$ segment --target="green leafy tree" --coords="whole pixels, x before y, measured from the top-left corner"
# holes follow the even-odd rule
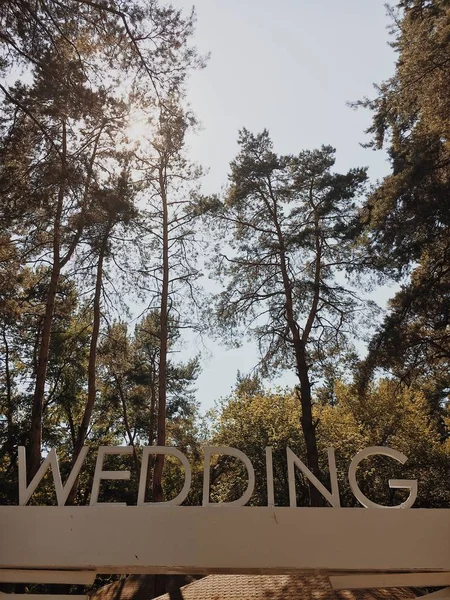
[[[405,500],[405,492],[391,489],[386,485],[389,478],[418,479],[419,493],[415,506],[424,508],[449,506],[450,487],[444,474],[448,468],[450,445],[442,434],[439,420],[430,408],[426,392],[419,387],[406,386],[395,380],[382,379],[370,385],[367,395],[360,395],[353,386],[339,382],[336,386],[336,406],[323,405],[318,409],[320,446],[325,449],[329,444],[336,448],[337,466],[341,474],[346,474],[350,460],[360,450],[369,446],[389,446],[404,453],[409,459],[403,466],[399,466],[391,460],[384,457],[367,458],[358,470],[358,484],[366,496],[381,504],[392,505]],[[349,507],[355,502],[345,475],[340,483],[342,502]]]
[[[109,186],[104,180],[104,172],[121,170],[114,163],[114,148],[124,136],[124,118],[130,106],[155,106],[161,96],[181,90],[188,69],[202,64],[195,51],[186,45],[194,23],[193,13],[185,19],[179,11],[152,3],[145,8],[132,3],[119,7],[113,3],[103,4],[79,1],[62,4],[51,0],[37,4],[11,1],[1,5],[0,20],[8,26],[8,33],[0,37],[1,67],[7,75],[18,64],[25,65],[31,84],[18,82],[13,86],[1,85],[5,106],[2,128],[0,190],[5,207],[3,215],[6,226],[19,241],[21,260],[49,265],[50,278],[45,305],[45,315],[40,337],[27,455],[28,480],[37,472],[40,462],[47,376],[55,301],[59,286],[76,256],[99,197]],[[97,279],[89,375],[89,408],[95,394],[95,350],[99,329],[99,299],[101,277]],[[80,427],[78,448],[86,434],[90,407]],[[119,80],[132,86],[132,95],[118,85]],[[100,252],[97,273],[102,271],[104,252]]]
[[[320,471],[315,430],[316,424],[312,414],[312,376],[321,377],[326,363],[349,350],[348,335],[362,306],[356,294],[335,276],[351,264],[351,242],[349,226],[355,214],[358,194],[362,192],[366,178],[365,169],[354,169],[345,174],[333,173],[334,151],[331,147],[284,156],[275,155],[268,131],[255,135],[244,129],[239,136],[240,153],[231,164],[230,185],[223,202],[216,200],[214,217],[219,224],[221,239],[214,262],[218,264],[217,275],[225,283],[225,290],[218,295],[216,310],[217,324],[235,340],[247,328],[258,341],[263,372],[267,373],[277,368],[295,369],[299,382],[296,389],[302,409],[301,424],[305,441],[308,466],[315,475],[320,477]],[[315,489],[311,486],[311,503],[316,504],[322,502]],[[224,233],[231,247],[230,253],[223,245]]]
[[[389,446],[404,453],[409,459],[403,466],[383,456],[368,457],[360,466],[357,473],[358,484],[363,493],[374,502],[390,506],[405,501],[405,491],[388,488],[389,478],[417,479],[419,491],[415,506],[424,508],[449,506],[450,488],[446,474],[450,457],[450,444],[440,434],[438,421],[430,410],[426,396],[420,388],[412,389],[393,380],[381,380],[371,385],[368,397],[360,396],[353,386],[338,381],[335,385],[335,405],[316,403],[313,408],[314,417],[317,421],[317,441],[322,473],[328,475],[327,448],[334,446],[342,507],[358,505],[349,485],[347,475],[350,462],[359,451],[369,446]],[[288,390],[275,392],[254,388],[246,380],[244,388],[239,382],[233,394],[219,405],[212,415],[213,430],[211,443],[215,445],[229,445],[243,451],[250,459],[255,469],[256,479],[255,491],[250,501],[250,505],[267,505],[266,469],[265,446],[272,446],[275,502],[277,506],[289,506],[286,452],[287,445],[305,462],[306,458],[302,437],[297,425],[301,412],[295,393]],[[247,487],[246,468],[237,460],[221,456],[212,467],[212,498],[216,501],[230,501],[241,495]],[[306,505],[308,501],[308,485],[296,469],[297,505]]]
[[[361,384],[366,383],[377,366],[389,369],[404,382],[434,380],[436,389],[429,399],[438,407],[441,400],[447,395],[450,384],[450,206],[448,200],[450,188],[450,101],[448,91],[450,84],[450,42],[449,29],[450,7],[446,1],[404,0],[398,4],[398,13],[392,11],[394,40],[392,44],[398,55],[395,72],[392,78],[377,87],[377,98],[358,103],[373,110],[373,123],[369,130],[373,137],[370,145],[376,148],[387,147],[392,171],[372,191],[362,211],[363,237],[370,262],[382,275],[387,274],[402,284],[401,288],[391,301],[386,319],[371,343],[369,355],[362,371]]]
[[[83,73],[72,66],[69,55],[60,67],[67,67],[64,75],[55,77],[55,57],[49,57],[49,71],[37,74],[30,87],[18,83],[10,93],[11,97],[21,97],[21,102],[33,106],[34,112],[41,119],[39,124],[9,101],[2,146],[1,193],[8,214],[10,230],[17,236],[22,260],[32,260],[36,263],[49,264],[49,282],[45,302],[45,311],[39,343],[28,449],[28,478],[32,477],[39,467],[46,382],[54,308],[59,286],[80,242],[86,222],[86,216],[93,201],[92,190],[99,172],[99,164],[112,156],[104,141],[117,130],[117,120],[124,107],[116,102],[106,103],[104,90],[93,91]],[[60,77],[67,77],[71,82],[70,89],[60,85]]]
[[[122,433],[123,440],[134,448],[135,465],[138,469],[138,457],[141,445],[153,445],[157,437],[157,433],[160,371],[159,373],[161,345],[161,322],[159,312],[155,310],[150,312],[137,324],[132,338],[128,337],[126,325],[120,323],[112,324],[99,348],[101,394],[109,405],[116,407],[116,418]],[[177,323],[172,317],[169,321],[168,354],[166,373],[166,397],[165,412],[167,441],[183,450],[196,448],[198,461],[198,446],[196,428],[197,408],[194,397],[194,384],[199,372],[199,362],[197,357],[185,363],[173,360],[170,355],[175,351],[181,334]],[[173,492],[174,476],[175,471],[181,477],[179,466],[171,463],[165,471],[172,473],[171,477],[164,477],[164,493],[168,491]],[[149,468],[148,478],[150,484],[152,472]]]
[[[234,393],[219,404],[212,416],[212,436],[211,445],[235,447],[244,452],[250,459],[255,470],[255,490],[250,505],[267,505],[267,488],[265,447],[272,447],[275,502],[277,506],[289,506],[288,480],[286,456],[286,447],[289,446],[302,460],[306,461],[304,443],[298,423],[301,416],[301,410],[296,394],[285,391],[271,392],[263,389],[259,383],[256,389],[254,378],[243,378],[237,384]],[[245,466],[238,460],[224,456],[218,458],[211,471],[211,501],[231,501],[242,496],[247,486],[247,474]],[[309,501],[308,487],[299,476],[296,482],[299,505],[307,505]]]

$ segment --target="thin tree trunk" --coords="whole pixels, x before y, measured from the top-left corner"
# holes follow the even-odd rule
[[[10,368],[10,355],[9,346],[6,334],[6,325],[3,326],[2,334],[5,350],[4,354],[5,364],[6,394],[6,402],[7,412],[6,416],[7,430],[7,438],[2,450],[7,452],[10,460],[10,464],[13,465],[16,459],[14,451],[15,442],[14,444],[13,425],[13,412],[12,387],[12,380]]]
[[[159,184],[162,203],[163,225],[163,253],[161,303],[160,310],[160,346],[158,382],[158,411],[157,434],[157,445],[161,446],[165,446],[166,442],[166,419],[167,369],[168,325],[168,300],[169,278],[168,235],[168,212],[167,201],[165,168],[161,165],[159,169]],[[163,501],[162,480],[162,476],[164,464],[164,455],[161,454],[156,456],[153,480],[153,501],[158,502]]]
[[[131,432],[131,429],[129,423],[125,395],[123,391],[122,383],[120,379],[117,375],[113,375],[116,382],[118,389],[122,407],[122,411],[124,422],[125,429],[127,434],[129,443],[133,450],[133,459],[137,473],[139,470],[139,465],[136,448],[134,442],[134,437]]]
[[[93,308],[93,326],[90,343],[88,367],[88,394],[86,404],[81,423],[78,429],[77,438],[72,461],[72,465],[74,465],[86,440],[90,422],[95,402],[96,394],[96,370],[97,348],[100,329],[101,311],[101,294],[103,279],[103,267],[111,225],[109,224],[104,235],[100,249],[97,266],[96,281]],[[79,483],[78,476],[68,497],[67,502],[70,505],[74,503]]]
[[[70,406],[69,404],[66,410],[66,412],[70,431],[72,446],[74,449],[76,442],[76,435],[74,422],[72,412]]]
[[[45,391],[45,384],[48,364],[51,332],[55,303],[61,268],[60,259],[61,237],[61,219],[66,186],[66,177],[67,143],[66,124],[63,120],[62,131],[61,176],[62,180],[59,187],[53,231],[53,262],[50,283],[47,294],[44,319],[41,340],[39,349],[35,388],[32,405],[32,410],[27,462],[27,476],[29,483],[38,470],[40,465],[41,456],[43,408]]]

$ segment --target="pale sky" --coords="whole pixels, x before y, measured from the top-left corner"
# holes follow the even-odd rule
[[[195,3],[197,14],[197,28],[194,41],[200,53],[212,53],[207,67],[190,78],[189,101],[202,124],[202,130],[190,141],[191,157],[210,170],[204,181],[204,192],[218,192],[227,181],[228,165],[237,152],[237,135],[240,128],[245,127],[255,133],[266,127],[270,131],[277,153],[293,153],[330,144],[337,149],[336,169],[343,171],[353,167],[368,166],[370,179],[374,181],[387,173],[388,167],[384,153],[361,148],[360,143],[367,141],[364,131],[370,123],[370,112],[361,109],[355,112],[345,103],[374,95],[373,83],[379,83],[394,74],[394,51],[388,45],[387,18],[383,0],[219,0],[199,0]],[[197,396],[204,410],[213,406],[214,401],[230,392],[235,383],[237,370],[246,373],[254,367],[258,360],[255,345],[249,344],[238,350],[229,350],[207,339],[207,352],[202,348],[202,373],[197,382]],[[173,0],[171,4],[188,11],[193,3],[185,0]],[[292,374],[275,383],[292,384],[296,381]],[[185,350],[192,354],[196,350],[191,346]]]

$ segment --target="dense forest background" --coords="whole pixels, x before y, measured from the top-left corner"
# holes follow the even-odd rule
[[[377,86],[375,96],[356,104],[373,115],[368,146],[389,151],[390,173],[380,182],[369,181],[366,169],[356,166],[341,174],[334,168],[337,150],[327,145],[290,154],[278,153],[267,130],[238,132],[238,152],[215,195],[202,192],[202,167],[191,160],[185,140],[198,126],[186,94],[188,75],[208,62],[191,44],[196,16],[157,2],[70,0],[8,0],[1,3],[0,242],[0,504],[18,504],[18,446],[26,446],[27,481],[31,483],[50,448],[56,448],[64,482],[86,445],[92,449],[67,498],[67,504],[88,504],[98,445],[127,445],[133,448],[131,456],[109,458],[111,465],[132,471],[131,481],[102,482],[100,501],[136,503],[140,461],[143,445],[176,446],[190,457],[194,479],[186,504],[201,504],[203,445],[233,446],[247,453],[256,469],[257,485],[249,504],[266,505],[264,446],[273,447],[276,504],[289,505],[285,446],[289,446],[327,486],[326,447],[335,447],[343,507],[356,504],[345,477],[351,458],[366,445],[390,446],[409,456],[402,468],[383,458],[368,459],[358,478],[361,489],[370,498],[384,504],[400,504],[406,493],[387,487],[389,477],[419,479],[418,507],[450,506],[450,417],[448,403],[450,384],[450,5],[444,0],[402,0],[390,13],[392,44],[398,56],[393,77]],[[178,357],[186,331],[208,334],[232,346],[249,339],[258,347],[260,359],[254,373],[239,375],[233,392],[205,416],[196,402],[195,385],[202,366],[201,354],[183,361]],[[184,482],[179,462],[159,454],[149,472],[147,499],[160,502],[177,494]],[[247,483],[242,464],[221,456],[212,467],[212,500],[225,502],[241,495]],[[384,317],[369,297],[387,282],[398,284]],[[322,505],[324,499],[297,473],[298,504]],[[29,502],[54,505],[56,498],[51,477],[45,477]],[[293,389],[273,390],[269,380],[283,372],[296,374]],[[205,274],[216,282],[205,287]]]

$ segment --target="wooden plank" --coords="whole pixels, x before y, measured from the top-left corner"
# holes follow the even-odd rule
[[[416,573],[398,573],[360,574],[334,575],[329,577],[332,588],[336,590],[366,589],[375,588],[416,587],[436,587],[450,585],[450,572],[428,572]]]
[[[2,536],[0,547],[0,568],[61,569],[95,570],[100,573],[287,573],[306,570],[345,571],[450,571],[450,509],[396,510],[320,508],[217,507],[119,506],[61,507],[0,506],[0,529]]]
[[[58,584],[64,584],[93,585],[96,575],[95,571],[56,570],[43,569],[39,570],[25,569],[0,569],[0,582],[15,583]]]

